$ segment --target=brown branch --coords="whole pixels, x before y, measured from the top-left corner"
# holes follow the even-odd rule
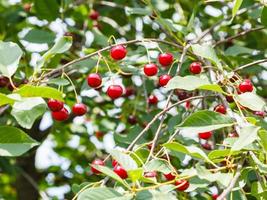
[[[241,37],[251,32],[252,32],[264,29],[266,27],[256,27],[258,28],[254,28],[247,30],[241,32],[236,35],[229,37],[223,40],[221,40],[217,42],[212,46],[215,47],[221,44],[232,40],[236,38]]]
[[[234,68],[234,72],[241,70],[248,67],[262,63],[263,63],[267,62],[267,58],[259,60],[258,60],[244,65],[239,67],[235,69]]]

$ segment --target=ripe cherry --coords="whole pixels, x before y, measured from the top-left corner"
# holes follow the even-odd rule
[[[220,104],[218,105],[214,108],[214,111],[222,114],[226,114],[227,110],[226,112],[226,107],[224,105]]]
[[[166,74],[162,75],[159,77],[159,85],[163,87],[163,86],[167,85],[167,84],[172,77],[170,75]]]
[[[164,174],[164,177],[169,181],[173,180],[177,177],[171,173],[167,173],[169,174]]]
[[[116,165],[113,170],[115,173],[123,179],[126,179],[128,176],[127,172],[122,166],[118,165]]]
[[[188,181],[183,179],[175,181],[175,185],[180,187],[177,187],[177,190],[180,191],[185,191],[189,186],[190,185]]]
[[[199,62],[193,62],[192,64],[191,62],[189,69],[192,74],[197,74],[201,73],[202,68],[202,64]]]
[[[118,163],[116,160],[112,160],[112,166],[115,167]]]
[[[99,159],[95,159],[92,163],[92,165],[97,165],[104,166],[105,165],[104,161],[103,161]],[[100,174],[101,172],[92,166],[91,169],[92,173],[96,174]]]
[[[0,75],[0,87],[6,87],[8,85],[9,81],[10,80],[6,77]]]
[[[60,111],[56,111],[54,112],[53,110],[52,115],[53,119],[57,121],[64,121],[68,119],[69,117],[69,113],[67,109],[63,107]]]
[[[176,90],[176,94],[177,94],[179,100],[181,100],[181,101],[186,99],[192,97],[192,93],[189,93],[184,90]]]
[[[102,79],[100,75],[97,73],[92,73],[90,74],[89,74],[87,78],[87,82],[90,87],[95,88],[99,87],[102,83]]]
[[[96,131],[95,134],[96,138],[98,139],[102,139],[104,135],[104,133],[100,131]]]
[[[90,14],[89,17],[93,20],[97,20],[99,16],[99,13],[98,12],[93,10]]]
[[[127,52],[126,48],[122,45],[118,45],[113,47],[112,48],[110,52],[110,56],[115,60],[120,60],[124,58],[126,56]]]
[[[81,103],[77,103],[72,107],[72,111],[76,116],[80,116],[84,115],[87,111],[87,106],[85,104]]]
[[[126,87],[125,92],[125,97],[128,97],[135,94],[135,89],[133,87],[129,86],[130,87]]]
[[[171,64],[172,64],[173,60],[173,55],[170,53],[163,53],[159,55],[158,58],[159,63],[163,66],[167,66]]]
[[[158,66],[156,64],[152,63],[148,64],[147,63],[144,67],[144,69],[143,69],[146,76],[153,76],[157,74],[158,70]]]
[[[227,102],[231,103],[235,101],[234,100],[233,96],[229,95],[227,95],[226,98]]]
[[[234,131],[228,134],[229,139],[230,138],[234,138],[239,137],[238,133],[235,131]]]
[[[208,139],[212,136],[212,132],[210,131],[206,132],[198,133],[198,137],[201,139],[207,140]]]
[[[207,150],[212,150],[212,146],[208,143],[203,143],[205,144],[201,144],[202,147]]]
[[[264,111],[255,111],[253,112],[255,116],[256,115],[260,117],[264,118],[266,114]]]
[[[219,195],[217,194],[212,194],[212,199],[215,200],[217,199]]]
[[[252,92],[253,90],[253,85],[249,79],[245,79],[242,83],[239,84],[239,91],[243,93],[248,92]]]
[[[129,115],[127,120],[129,124],[133,125],[137,123],[137,120],[135,115]]]
[[[148,103],[151,105],[157,104],[158,102],[158,98],[154,95],[150,95],[148,98]]]
[[[153,178],[157,176],[157,172],[153,171],[151,172],[146,172],[144,173],[144,177],[149,178]]]
[[[123,92],[123,88],[119,85],[110,85],[107,90],[107,94],[111,99],[115,99],[120,97],[121,95],[122,97]]]
[[[59,111],[64,107],[64,103],[60,101],[53,99],[49,99],[47,104],[48,104],[49,109],[52,111],[57,112],[55,111]]]

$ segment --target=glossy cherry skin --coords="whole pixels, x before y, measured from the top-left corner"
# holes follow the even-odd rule
[[[217,194],[212,194],[212,199],[215,200],[220,196]]]
[[[6,77],[0,75],[0,87],[6,87],[8,85],[9,81],[10,80]]]
[[[242,83],[239,84],[239,91],[243,93],[248,92],[252,92],[253,90],[253,85],[249,79],[245,79]]]
[[[120,175],[120,178],[125,179],[128,177],[127,171],[121,166],[120,165],[116,165],[113,170],[119,177]]]
[[[201,144],[202,147],[207,150],[212,150],[212,146],[208,143],[203,143],[205,144]]]
[[[111,99],[115,99],[121,97],[123,93],[123,88],[119,85],[113,85],[109,86],[107,90],[107,94]]]
[[[93,10],[90,14],[89,17],[93,20],[97,20],[99,16],[99,13],[98,12]]]
[[[255,116],[256,115],[260,117],[264,118],[266,114],[264,111],[255,111],[253,112]]]
[[[151,105],[157,104],[158,102],[158,98],[154,95],[150,95],[148,98],[148,103]]]
[[[52,118],[57,121],[64,121],[68,119],[69,117],[69,113],[67,109],[63,107],[60,111],[58,111],[52,112]]]
[[[92,163],[92,165],[97,165],[104,166],[105,165],[104,161],[103,161],[99,159],[95,159]],[[97,168],[91,167],[91,170],[93,174],[100,174],[101,172],[96,169]]]
[[[198,137],[201,139],[207,140],[208,139],[212,136],[212,132],[210,131],[208,132],[206,132],[198,133]]]
[[[180,187],[177,187],[177,190],[180,191],[185,191],[189,186],[190,185],[188,181],[183,179],[175,181],[175,185]]]
[[[124,57],[125,59],[125,57],[127,53],[127,51],[125,47],[121,45],[119,45],[112,47],[112,48],[110,52],[110,56],[115,60],[122,60]]]
[[[101,76],[97,73],[92,73],[87,76],[87,80],[88,86],[93,87],[91,88],[96,88],[100,86],[102,84],[102,80]]]
[[[159,85],[163,87],[163,86],[167,85],[167,84],[172,77],[170,75],[166,74],[162,75],[159,77]]]
[[[50,110],[56,112],[56,111],[60,111],[64,106],[64,103],[60,101],[53,99],[49,99],[47,104]]]
[[[144,74],[147,76],[153,76],[157,74],[158,70],[158,66],[156,64],[152,63],[148,64],[145,65],[143,71],[144,69]]]
[[[77,103],[72,107],[72,111],[76,116],[80,116],[84,115],[87,111],[87,106],[85,104],[81,103]]]
[[[136,116],[132,115],[129,115],[127,120],[129,124],[133,125],[137,123],[137,121]]]
[[[115,167],[118,163],[116,160],[112,160],[112,166]]]
[[[214,109],[214,111],[222,114],[226,114],[227,111],[225,106],[221,104],[217,105]]]
[[[199,62],[194,62],[190,64],[189,69],[192,74],[197,74],[201,73],[202,69],[202,64]]]
[[[233,96],[226,96],[226,98],[227,102],[231,103],[235,101],[234,100]]]
[[[164,174],[164,177],[169,181],[173,180],[177,177],[171,173],[167,174]]]
[[[168,66],[172,64],[173,60],[173,55],[170,53],[163,53],[159,55],[158,58],[159,63],[163,66]]]
[[[153,171],[151,172],[146,172],[144,173],[144,177],[149,178],[153,178],[157,176],[157,172]]]

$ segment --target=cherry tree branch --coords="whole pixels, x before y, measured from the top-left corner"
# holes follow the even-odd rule
[[[259,60],[258,60],[244,65],[239,67],[235,69],[234,68],[234,72],[241,70],[245,68],[250,67],[254,65],[257,65],[258,64],[267,62],[267,58]]]

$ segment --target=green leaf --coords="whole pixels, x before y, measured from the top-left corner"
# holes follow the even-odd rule
[[[46,103],[43,99],[39,97],[34,97],[36,98],[25,98],[20,101],[14,103],[11,113],[17,121],[21,127],[28,129],[30,129],[34,123],[36,119],[42,115],[43,115],[47,108]]]
[[[108,176],[119,182],[125,186],[128,187],[127,183],[122,179],[117,174],[107,167],[106,166],[96,165],[91,165],[99,171]]]
[[[123,166],[123,167],[126,171],[131,170],[137,169],[138,168],[136,163],[131,156],[118,150],[115,149],[110,152],[110,153],[115,160],[121,165]]]
[[[235,96],[236,100],[243,106],[248,108],[254,111],[262,111],[266,105],[265,101],[259,96],[257,94],[250,92],[245,92],[247,93],[243,93],[239,95],[237,95]]]
[[[127,7],[126,5],[125,10],[126,15],[145,15],[143,16],[147,15],[150,15],[152,12],[150,10],[143,8],[135,8]]]
[[[45,19],[49,21],[52,21],[56,19],[59,15],[59,4],[54,0],[34,0],[34,7],[36,11],[36,14],[39,19]]]
[[[206,85],[210,85],[210,81],[209,83],[208,79],[204,79],[196,76],[189,75],[189,76],[182,77],[180,76],[176,76],[171,79],[166,86],[166,88],[170,90],[173,89],[182,89],[191,91],[196,89],[201,86]]]
[[[234,5],[232,9],[232,19],[231,19],[232,21],[235,16],[236,16],[237,12],[239,9],[243,1],[244,0],[235,0],[234,3]]]
[[[192,48],[194,53],[195,54],[202,57],[207,59],[213,62],[217,65],[218,68],[222,70],[222,66],[215,52],[214,48],[212,48],[212,47],[208,45],[204,45],[195,44],[191,46],[193,47]]]
[[[43,30],[37,29],[31,29],[22,39],[28,42],[33,43],[41,44],[44,43],[53,43],[55,39],[55,35],[54,33]]]
[[[7,77],[11,77],[16,71],[18,67],[20,59],[23,53],[21,49],[16,43],[10,42],[4,42],[0,41],[0,71],[3,75]]]
[[[136,196],[136,199],[134,200],[177,200],[177,199],[175,195],[171,193],[168,193],[156,190],[146,190],[144,191],[138,192]]]
[[[4,94],[0,93],[0,106],[8,104],[13,105],[13,104],[15,101],[15,100],[11,98]]]
[[[215,112],[206,110],[202,110],[194,113],[185,119],[185,121],[181,123],[178,127],[179,129],[190,133],[191,132],[197,132],[195,133],[210,131],[226,127],[232,126],[234,122],[233,122],[232,118],[229,117],[225,115]]]
[[[49,98],[56,99],[61,101],[65,101],[63,99],[63,93],[54,88],[50,87],[42,86],[38,86],[26,85],[22,87],[15,91],[15,93],[20,95],[23,97],[38,97]]]
[[[221,158],[223,159],[228,156],[231,155],[235,155],[240,153],[240,151],[237,151],[233,153],[232,154],[230,149],[219,149],[211,151],[208,155],[208,158],[213,161]]]
[[[40,70],[44,63],[54,56],[54,55],[66,52],[72,45],[72,37],[65,36],[61,38],[60,38],[54,45],[51,49],[47,51],[37,63],[37,69],[35,70]]]
[[[208,162],[213,163],[208,157],[203,150],[202,150],[194,145],[189,146],[185,146],[177,142],[170,142],[172,143],[167,143],[162,146],[164,146],[169,149],[175,151],[177,151],[183,153],[187,155],[189,155],[195,158],[204,160]]]
[[[144,166],[144,170],[148,172],[157,171],[162,173],[167,174],[171,172],[172,172],[172,168],[170,167],[168,162],[166,160],[154,159],[150,161]]]
[[[60,86],[65,86],[70,84],[71,83],[67,80],[63,78],[58,77],[60,78],[49,79],[48,84],[52,84]]]
[[[235,45],[230,47],[225,51],[225,55],[228,56],[236,56],[242,54],[253,54],[251,53],[255,50],[249,48],[237,45]]]
[[[129,178],[131,178],[132,182],[134,182],[142,178],[143,176],[143,172],[144,172],[142,168],[136,168],[138,169],[130,170],[127,171]]]
[[[246,146],[253,143],[257,138],[257,133],[260,128],[261,127],[253,126],[245,126],[247,127],[243,127],[240,132],[239,137],[232,146],[231,151],[235,151],[243,149]]]
[[[267,7],[264,6],[261,14],[261,23],[265,26],[267,26]]]
[[[267,172],[267,165],[262,163],[255,155],[251,150],[250,154],[252,158],[260,172],[266,174]]]
[[[123,196],[120,193],[115,190],[111,188],[103,187],[100,187],[96,188],[90,188],[85,190],[79,194],[77,200],[108,200],[117,199]]]
[[[25,133],[21,130],[17,128],[9,126],[0,126],[0,156],[19,156],[26,152],[30,149],[39,144],[39,143],[30,137]]]
[[[259,137],[264,150],[265,150],[265,153],[267,153],[267,131],[265,130],[259,130],[258,135]]]

